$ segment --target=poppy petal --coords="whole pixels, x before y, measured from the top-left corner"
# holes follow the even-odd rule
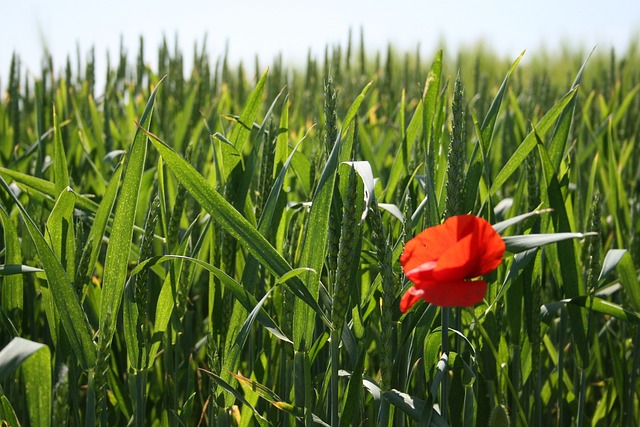
[[[413,286],[407,290],[401,299],[400,304],[400,309],[403,314],[410,309],[415,303],[423,297],[424,291]]]
[[[477,264],[479,260],[477,243],[478,239],[476,234],[472,232],[464,237],[451,247],[444,252],[437,262],[437,266],[433,272],[433,277],[438,281],[453,281],[467,279],[478,276],[471,273],[477,269]]]
[[[419,295],[426,301],[442,307],[470,307],[482,301],[486,294],[487,284],[484,280],[478,280],[474,281],[436,282],[418,288],[422,291]]]
[[[457,240],[456,236],[448,227],[446,222],[443,224],[425,229],[407,243],[401,256],[400,261],[405,271],[411,270],[427,262],[434,261],[438,259],[446,250],[455,244]]]
[[[411,270],[405,272],[405,276],[410,280],[415,283],[420,282],[431,282],[436,280],[434,277],[433,273],[439,262],[434,261],[430,261],[422,264]]]
[[[506,248],[505,244],[501,236],[493,228],[490,223],[480,218],[477,224],[478,243],[477,244],[477,253],[478,261],[474,270],[469,277],[475,277],[484,275],[494,270],[499,266],[503,259]]]

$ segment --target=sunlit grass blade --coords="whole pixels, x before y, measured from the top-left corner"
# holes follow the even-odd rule
[[[52,373],[51,352],[47,346],[43,346],[24,361],[22,365],[22,375],[24,379],[26,395],[26,399],[29,410],[29,421],[32,426],[41,426],[46,427],[51,425]]]
[[[127,267],[140,188],[140,184],[146,156],[147,146],[147,134],[139,129],[136,134],[126,155],[121,188],[117,198],[113,223],[105,260],[105,265],[100,310],[100,340],[105,343],[109,343],[114,335],[118,318],[118,312],[122,298],[127,275]],[[149,127],[158,86],[156,86],[148,101],[140,121],[141,126],[145,128]]]
[[[485,117],[482,122],[481,129],[481,143],[483,144],[485,156],[489,152],[493,137],[495,126],[497,119],[507,87],[510,78],[526,52],[522,51],[518,57],[512,64],[508,71],[493,100]]]
[[[53,200],[57,199],[58,195],[55,183],[30,175],[13,170],[0,167],[0,174],[13,179],[17,183],[31,188],[49,197]],[[77,207],[90,212],[95,212],[98,205],[87,197],[78,194],[76,203]]]
[[[540,234],[535,234],[511,236],[502,237],[505,243],[509,252],[517,253],[540,247],[549,244],[574,239],[582,239],[589,235],[593,235],[593,233],[573,233],[564,232],[560,233]]]
[[[412,420],[417,421],[421,420],[423,412],[426,404],[425,400],[394,390],[382,392],[382,398],[386,399],[393,405],[409,416]],[[431,409],[431,413],[429,417],[430,421],[429,425],[441,427],[448,425],[441,416],[437,413],[435,409]]]
[[[85,246],[81,249],[90,251],[90,258],[87,264],[88,270],[79,272],[87,277],[91,274],[96,265],[101,248],[102,242],[116,197],[120,182],[123,167],[118,167],[114,172],[111,178],[100,203],[95,213]],[[78,251],[82,248],[76,248]]]
[[[36,426],[49,426],[51,419],[51,354],[49,349],[46,345],[15,336],[0,352],[0,380],[4,380],[20,367],[22,367],[22,377],[24,382],[26,398],[30,424]],[[5,420],[11,420],[13,411],[7,401],[7,405],[3,405]]]
[[[618,265],[622,259],[628,251],[625,249],[612,249],[606,252],[605,258],[602,263],[602,268],[597,280],[600,282],[610,274]]]
[[[620,262],[615,266],[621,283],[635,311],[640,313],[640,286],[638,274],[638,271],[634,265],[631,255],[627,252],[621,257]]]
[[[19,275],[27,273],[31,273],[44,272],[42,269],[26,265],[16,264],[0,264],[0,276],[4,276]]]
[[[548,151],[553,170],[559,170],[562,159],[565,154],[565,149],[571,127],[573,122],[573,118],[578,96],[576,95],[566,107],[558,119],[558,122],[552,136],[551,140],[548,145]],[[593,52],[593,49],[591,53],[587,58],[578,72],[571,88],[572,90],[577,89],[580,83],[587,63]]]
[[[212,377],[216,383],[222,387],[226,391],[241,402],[246,405],[251,409],[255,416],[258,423],[262,426],[268,426],[269,424],[265,418],[261,416],[259,412],[247,401],[241,393],[236,390],[229,384],[220,377],[214,373],[206,370],[201,370],[205,373]]]
[[[0,203],[0,220],[4,237],[4,248],[5,252],[4,259],[5,264],[0,269],[0,276],[9,276],[2,278],[2,286],[0,289],[1,303],[2,309],[11,320],[13,332],[15,336],[19,335],[22,330],[22,319],[24,307],[24,283],[22,274],[27,272],[42,271],[41,269],[22,265],[23,260],[20,240],[16,228],[4,208]]]
[[[275,276],[279,277],[290,271],[291,267],[288,263],[262,235],[212,187],[210,183],[189,164],[163,142],[153,135],[151,141],[163,158],[166,164],[185,188],[201,205],[211,216],[219,224],[231,235],[244,245],[251,254]],[[288,284],[294,293],[318,313],[322,312],[317,303],[306,288],[305,289],[299,281],[293,280]]]
[[[8,377],[27,359],[33,354],[46,346],[43,344],[22,338],[16,337],[9,342],[0,352],[0,380],[4,381]]]
[[[62,192],[69,184],[69,177],[65,151],[62,139],[60,126],[54,106],[53,113],[54,139],[54,181],[56,189],[58,193]]]
[[[502,188],[508,179],[519,168],[531,151],[535,148],[538,143],[536,132],[541,138],[545,135],[565,109],[571,102],[576,95],[578,89],[573,89],[566,95],[552,108],[545,115],[535,126],[535,130],[530,132],[494,179],[489,192],[492,195]]]
[[[350,159],[353,139],[339,132],[333,148],[325,165],[314,193],[312,204],[305,230],[301,255],[300,265],[312,269],[317,272],[321,271],[324,263],[325,251],[328,236],[327,232],[330,215],[331,203],[333,197],[334,185],[339,164]],[[298,350],[307,350],[313,341],[314,321],[307,307],[303,306],[296,302],[294,309],[294,342]],[[352,104],[343,122],[343,132],[349,126],[370,87],[369,83]],[[317,297],[320,278],[317,273],[309,273],[304,280],[312,296]]]
[[[524,50],[510,67],[481,125],[477,130],[477,134],[479,142],[474,148],[467,170],[465,178],[465,205],[463,209],[464,212],[472,212],[475,203],[478,187],[483,171],[488,174],[490,170],[490,163],[487,159],[492,145],[495,126],[502,103],[507,87],[508,81],[524,55]]]
[[[268,70],[266,70],[247,99],[245,106],[240,116],[237,120],[228,139],[234,147],[230,147],[227,143],[221,146],[222,154],[222,161],[224,165],[224,176],[227,177],[241,160],[240,154],[242,153],[245,145],[249,140],[254,122],[259,112],[267,78]]]
[[[11,197],[20,210],[23,219],[40,258],[47,276],[47,282],[62,325],[69,339],[72,348],[83,368],[87,369],[95,363],[95,348],[92,338],[92,332],[85,315],[71,285],[71,281],[60,262],[41,234],[33,220],[5,182],[0,176],[0,184]]]
[[[54,207],[49,216],[46,227],[45,239],[63,266],[69,278],[75,278],[75,240],[73,214],[75,206],[76,197],[69,187],[61,192]]]

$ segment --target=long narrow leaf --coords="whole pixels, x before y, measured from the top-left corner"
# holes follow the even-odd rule
[[[115,331],[116,322],[126,280],[130,246],[132,241],[134,224],[147,148],[147,135],[139,128],[126,155],[121,188],[116,204],[112,229],[106,255],[100,311],[100,339],[107,343],[110,342]],[[140,121],[142,127],[149,128],[156,94],[159,86],[156,87],[150,96]]]
[[[534,149],[538,142],[536,136],[536,132],[540,137],[544,136],[574,97],[576,96],[577,88],[572,90],[566,95],[552,108],[545,115],[536,125],[535,131],[531,131],[520,145],[515,152],[503,167],[495,178],[490,189],[489,193],[494,194],[502,187],[507,180],[523,163],[530,152]]]
[[[51,290],[51,294],[64,329],[67,334],[73,350],[83,368],[87,369],[95,364],[95,347],[92,340],[92,332],[85,315],[71,285],[71,281],[62,266],[38,229],[35,223],[1,176],[0,184],[11,197],[20,210],[22,217],[41,260],[47,276],[47,281]]]

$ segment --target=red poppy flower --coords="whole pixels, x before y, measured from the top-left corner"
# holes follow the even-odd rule
[[[488,222],[481,218],[471,215],[461,215],[448,218],[443,224],[426,229],[407,243],[400,258],[406,277],[415,284],[401,298],[400,311],[405,312],[421,298],[430,303],[445,307],[469,307],[481,302],[486,293],[486,282],[482,280],[471,280],[495,270],[502,261],[505,250],[505,244],[501,237]]]

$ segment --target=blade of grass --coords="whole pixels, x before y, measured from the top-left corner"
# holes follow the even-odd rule
[[[29,417],[30,425],[48,427],[51,423],[51,400],[52,394],[51,355],[48,346],[42,346],[22,363],[22,375],[24,379],[27,406],[29,411]]]
[[[536,136],[536,132],[542,138],[553,124],[576,96],[577,88],[572,90],[550,109],[540,121],[536,125],[535,130],[530,132],[507,162],[502,168],[495,178],[490,188],[489,195],[493,195],[505,184],[507,180],[523,163],[531,151],[535,148],[538,143]]]
[[[170,260],[183,260],[191,262],[205,269],[216,276],[221,282],[245,308],[249,313],[257,307],[259,303],[253,295],[249,293],[234,279],[218,268],[204,261],[192,257],[177,255],[166,255],[164,256],[150,258],[141,263],[132,271],[132,275],[140,272],[145,268],[150,268],[153,264]],[[257,321],[261,324],[275,336],[281,340],[289,343],[293,343],[281,330],[269,315],[264,309],[260,309],[255,315]],[[307,269],[294,269],[282,278],[288,280],[292,279],[296,276],[301,274]]]
[[[163,158],[166,164],[180,182],[184,185],[186,190],[193,196],[220,226],[247,248],[250,253],[276,277],[280,277],[291,270],[291,266],[262,235],[212,187],[210,183],[188,163],[156,136],[149,134],[153,144]],[[290,289],[300,298],[317,312],[328,323],[317,302],[300,282],[293,279],[289,284]]]
[[[109,343],[115,332],[119,309],[127,276],[127,268],[141,181],[147,149],[147,134],[139,129],[136,133],[127,153],[123,172],[122,185],[116,203],[114,218],[109,243],[106,254],[105,263],[100,310],[100,340],[105,343]],[[159,86],[155,87],[148,100],[140,121],[142,127],[149,128],[156,94]]]
[[[69,177],[65,151],[62,139],[61,131],[56,112],[54,106],[53,111],[54,142],[54,181],[56,190],[58,194],[64,190],[69,184]]]
[[[13,325],[14,335],[19,335],[22,330],[22,321],[24,305],[24,284],[22,273],[32,270],[41,271],[41,269],[37,269],[23,265],[21,245],[16,228],[2,205],[0,203],[0,223],[2,224],[4,240],[4,262],[6,263],[2,268],[2,285],[0,289],[2,311],[7,314]],[[15,274],[16,270],[19,270],[19,274]]]
[[[473,210],[478,190],[478,185],[482,175],[483,169],[489,177],[489,168],[490,164],[486,159],[492,146],[495,125],[502,103],[509,79],[521,60],[525,52],[523,51],[510,67],[481,125],[478,129],[479,144],[475,146],[468,166],[465,178],[465,204],[462,212],[469,212]]]
[[[75,241],[73,215],[75,205],[76,197],[69,187],[61,192],[56,203],[47,220],[46,228],[45,239],[65,269],[67,275],[70,279],[75,277]]]
[[[35,223],[1,176],[0,184],[11,197],[20,210],[23,219],[43,265],[51,292],[52,297],[63,327],[69,339],[72,348],[83,368],[87,369],[95,364],[95,347],[92,340],[92,332],[85,315],[75,294],[69,278],[60,262],[38,229]]]
[[[11,178],[17,183],[31,188],[49,197],[54,200],[58,198],[58,193],[56,189],[56,184],[47,180],[33,176],[10,169],[0,167],[0,174]],[[77,199],[76,203],[77,207],[92,213],[96,211],[98,206],[97,204],[85,196],[77,195]]]

